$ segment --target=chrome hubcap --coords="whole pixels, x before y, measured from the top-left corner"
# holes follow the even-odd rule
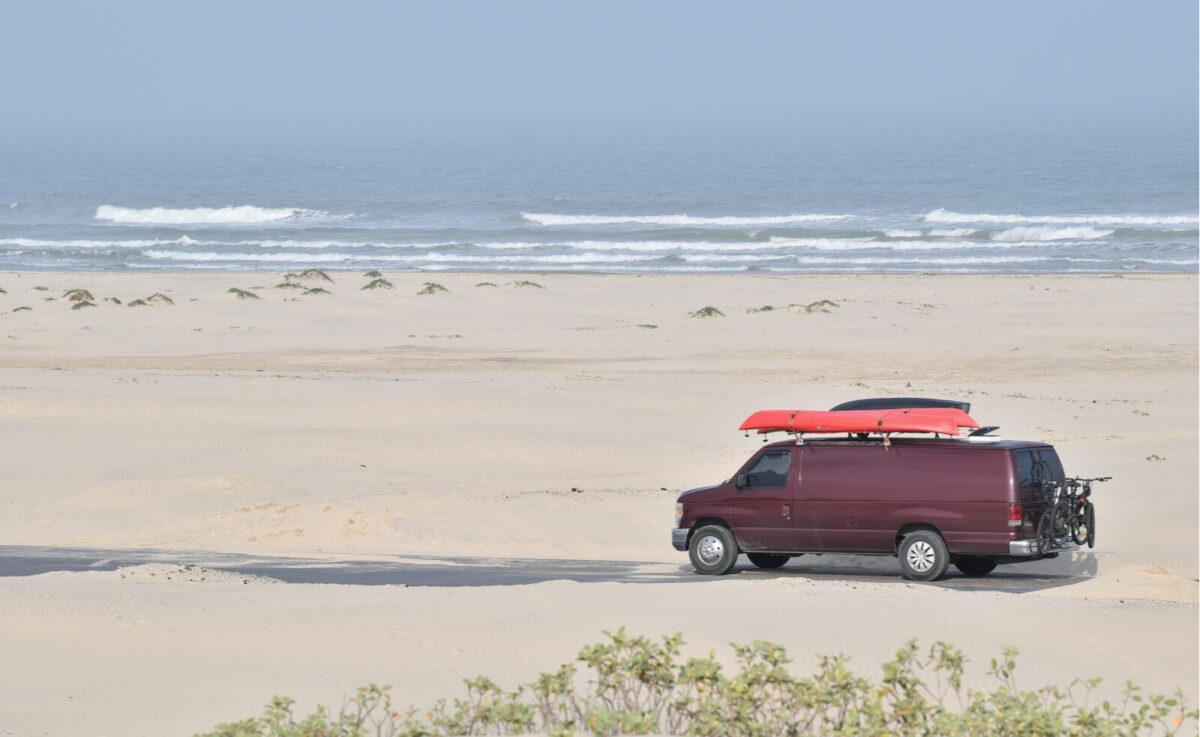
[[[908,565],[914,570],[918,572],[925,572],[931,569],[934,563],[935,556],[935,552],[932,546],[928,543],[922,540],[916,542],[910,546],[907,551],[906,558]]]
[[[721,540],[714,536],[706,536],[700,540],[697,549],[697,553],[700,560],[707,565],[713,565],[720,561],[723,556],[725,551],[725,547]]]

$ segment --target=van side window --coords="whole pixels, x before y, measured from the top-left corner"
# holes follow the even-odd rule
[[[787,484],[787,475],[791,453],[787,450],[776,450],[763,453],[747,473],[747,488],[785,488]]]

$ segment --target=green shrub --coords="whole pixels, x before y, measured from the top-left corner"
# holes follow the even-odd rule
[[[275,697],[262,716],[219,726],[204,737],[368,737],[437,737],[453,735],[542,733],[607,735],[659,733],[703,737],[765,737],[771,735],[907,735],[1031,737],[1145,735],[1174,735],[1200,717],[1184,704],[1181,688],[1173,697],[1140,694],[1140,689],[1127,681],[1123,703],[1089,706],[1088,697],[1100,680],[1077,681],[1065,690],[1045,685],[1034,692],[1020,689],[1014,676],[1017,650],[1006,647],[1000,660],[992,659],[988,674],[997,682],[992,692],[964,689],[962,678],[966,661],[962,652],[940,641],[923,654],[913,639],[898,650],[894,659],[884,663],[878,681],[851,673],[844,655],[820,657],[817,673],[799,678],[786,667],[791,661],[782,646],[763,641],[733,646],[738,670],[726,675],[714,656],[681,660],[682,635],[663,637],[661,643],[628,635],[622,627],[604,642],[582,648],[575,662],[586,667],[586,679],[579,678],[577,664],[568,663],[508,693],[486,677],[465,680],[466,697],[440,702],[428,712],[394,713],[388,686],[360,687],[334,719],[321,707],[302,722],[295,722],[288,697]]]
[[[325,271],[314,268],[310,268],[304,270],[298,274],[289,274],[285,275],[285,281],[290,281],[293,277],[301,279],[319,279],[330,282],[334,281]]]
[[[382,277],[382,273],[377,270],[371,270],[363,274],[364,277],[373,279]]]
[[[719,316],[724,316],[724,313],[715,307],[711,306],[706,306],[690,314],[691,317],[696,318],[705,318]]]
[[[437,283],[425,282],[422,288],[416,293],[419,295],[430,295],[439,292],[448,292],[449,290],[443,286]]]
[[[380,289],[391,289],[395,286],[391,282],[383,278],[376,278],[361,288],[361,290]]]
[[[249,291],[234,287],[230,287],[227,292],[235,295],[239,299],[260,299],[259,295]]]
[[[789,305],[789,309],[795,312],[801,312],[805,314],[810,314],[816,312],[831,313],[832,309],[840,306],[837,303],[830,300],[822,299],[805,305],[795,304]]]

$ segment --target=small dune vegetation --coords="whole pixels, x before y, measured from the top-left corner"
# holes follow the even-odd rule
[[[727,670],[712,651],[707,657],[681,657],[682,635],[663,637],[660,642],[626,633],[623,627],[598,644],[582,647],[576,659],[509,692],[484,676],[465,680],[466,694],[424,710],[393,711],[390,686],[362,686],[335,717],[322,708],[299,722],[292,713],[293,699],[275,696],[261,717],[221,725],[203,737],[315,737],[319,735],[409,737],[498,734],[601,735],[651,734],[733,737],[860,735],[932,735],[951,737],[1089,737],[1095,735],[1175,735],[1194,728],[1200,714],[1185,705],[1181,688],[1171,696],[1144,693],[1127,681],[1123,701],[1090,704],[1099,679],[1079,680],[1065,687],[1045,685],[1030,690],[1021,687],[1016,676],[1016,648],[1008,648],[990,662],[991,690],[964,687],[967,660],[963,652],[942,641],[923,651],[913,639],[904,644],[874,678],[853,673],[845,655],[822,655],[812,675],[796,675],[784,647],[766,641],[733,645],[735,668]]]
[[[440,292],[450,292],[447,288],[440,284],[431,282],[425,282],[422,287],[417,293],[419,295],[431,295]]]

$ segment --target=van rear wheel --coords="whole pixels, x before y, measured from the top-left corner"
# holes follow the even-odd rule
[[[698,573],[712,575],[723,575],[733,568],[739,553],[736,542],[732,534],[727,528],[717,525],[710,525],[699,528],[692,536],[689,546],[689,557],[693,566]]]
[[[759,553],[748,553],[747,556],[751,563],[759,568],[766,569],[773,569],[781,567],[790,559],[791,555],[781,554]]]
[[[995,561],[990,559],[976,556],[959,555],[955,562],[955,567],[966,576],[971,577],[978,577],[983,576],[993,571],[997,565]]]
[[[945,542],[938,533],[928,530],[917,530],[905,536],[902,541],[898,552],[903,575],[907,580],[932,581],[943,575],[949,564],[949,554]]]

